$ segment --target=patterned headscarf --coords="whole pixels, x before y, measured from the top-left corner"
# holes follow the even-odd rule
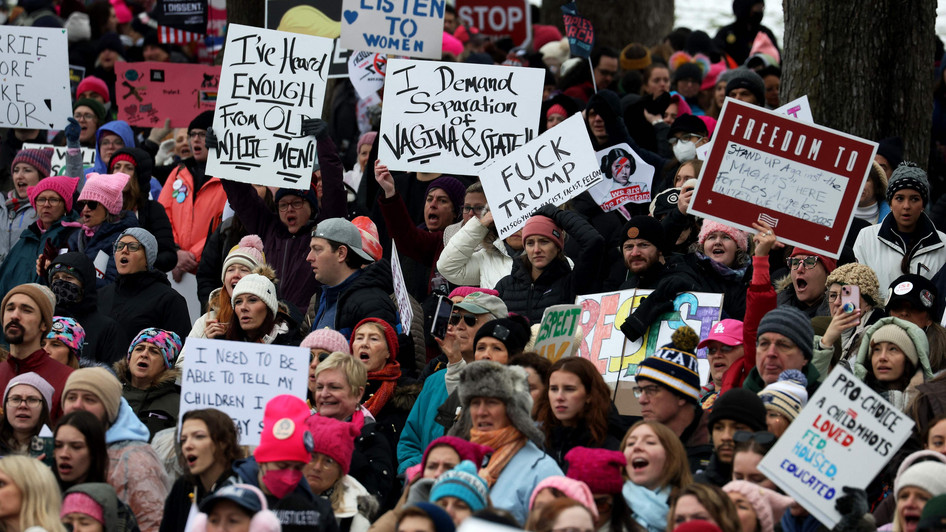
[[[178,334],[174,332],[151,327],[141,330],[129,346],[127,358],[130,359],[132,352],[137,345],[143,342],[151,343],[161,349],[164,355],[165,363],[167,369],[171,368],[182,347],[182,342]]]

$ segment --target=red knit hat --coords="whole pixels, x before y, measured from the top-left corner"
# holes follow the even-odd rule
[[[311,454],[314,444],[312,435],[306,428],[306,421],[310,414],[309,408],[305,401],[297,397],[289,395],[279,395],[270,400],[266,405],[264,413],[263,428],[260,438],[260,443],[254,453],[254,457],[258,463],[264,463],[280,461],[289,461],[307,463],[311,460]]]
[[[306,419],[306,425],[309,431],[313,436],[313,453],[321,453],[333,459],[340,465],[343,475],[348,475],[354,449],[354,440],[360,434],[364,421],[364,416],[360,410],[356,410],[351,422],[345,422],[315,414]]]
[[[432,441],[428,446],[424,452],[421,463],[422,467],[426,467],[426,462],[428,455],[434,447],[444,446],[448,446],[457,452],[461,461],[468,460],[478,467],[481,467],[483,463],[483,457],[487,454],[492,453],[493,449],[487,446],[481,445],[458,437],[450,436],[442,436]]]
[[[554,242],[558,246],[559,250],[563,249],[564,245],[563,231],[553,220],[545,216],[539,215],[533,215],[525,224],[522,233],[522,238],[523,242],[530,236],[543,236]]]
[[[352,353],[354,353],[354,349],[353,345],[356,331],[363,325],[367,323],[374,323],[380,325],[384,331],[385,338],[389,353],[388,361],[397,361],[398,345],[397,332],[390,324],[379,318],[366,318],[356,324],[352,331],[351,338],[349,342]]]
[[[621,474],[626,464],[626,458],[622,452],[603,449],[595,449],[583,447],[574,447],[564,456],[569,465],[566,477],[585,482],[593,494],[617,494],[621,493],[624,481]]]
[[[800,255],[809,256],[817,256],[824,266],[827,273],[829,274],[837,268],[837,261],[831,258],[800,247],[795,247],[789,258]]]
[[[92,91],[99,95],[103,98],[105,103],[110,103],[110,97],[108,88],[105,82],[101,79],[95,76],[87,76],[79,82],[76,92],[76,99],[79,99],[79,95],[88,91]]]
[[[131,154],[126,152],[115,154],[109,162],[109,168],[110,172],[118,162],[123,161],[131,163],[133,166],[137,167],[138,162],[135,159]]]
[[[65,202],[66,212],[72,211],[74,192],[78,183],[78,178],[73,178],[65,176],[51,176],[40,180],[35,186],[31,186],[27,188],[27,195],[31,204],[36,209],[35,199],[39,194],[47,190],[51,190],[57,193]]]

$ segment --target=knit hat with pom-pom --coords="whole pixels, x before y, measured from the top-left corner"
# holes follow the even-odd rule
[[[682,326],[675,331],[671,338],[672,342],[659,349],[650,357],[641,362],[636,371],[636,378],[639,382],[642,379],[649,380],[665,386],[682,397],[698,405],[700,398],[700,385],[697,358],[695,354],[695,349],[699,339],[698,335],[688,326]]]
[[[777,412],[785,416],[789,421],[793,421],[807,404],[808,398],[806,387],[808,383],[804,374],[798,370],[785,370],[779,376],[778,381],[768,385],[758,394],[766,409]]]
[[[243,237],[236,246],[232,247],[224,262],[221,274],[221,280],[223,281],[225,277],[227,269],[234,264],[239,264],[245,266],[251,271],[260,266],[264,265],[266,262],[263,243],[259,236],[252,234]]]

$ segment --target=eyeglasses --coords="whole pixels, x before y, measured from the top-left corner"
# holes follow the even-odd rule
[[[820,257],[814,256],[810,256],[805,258],[792,257],[786,260],[786,264],[790,267],[791,270],[795,270],[799,269],[800,265],[804,264],[805,269],[809,270],[813,269],[818,262]]]
[[[136,252],[143,248],[143,244],[136,242],[126,242],[116,241],[114,245],[114,250],[116,253],[121,251],[127,248],[129,252]]]
[[[9,396],[7,400],[8,401],[8,405],[15,408],[20,406],[24,402],[31,408],[37,407],[41,405],[43,400],[41,398],[35,397]]]
[[[747,431],[736,431],[733,436],[733,441],[736,443],[744,443],[753,440],[761,446],[766,446],[775,442],[777,438],[773,433],[766,431],[751,432]]]
[[[63,202],[62,198],[56,197],[39,197],[35,199],[36,205],[57,205]]]
[[[188,138],[193,138],[206,139],[207,134],[206,131],[196,131],[196,130],[188,133]]]
[[[695,143],[698,142],[705,137],[697,135],[689,134],[683,134],[678,138],[676,137],[668,139],[669,145],[674,146],[679,141],[691,141]]]
[[[458,325],[462,319],[467,326],[471,327],[475,326],[478,320],[478,315],[467,313],[462,314],[460,313],[455,313],[451,315],[449,321],[449,325],[454,326]]]
[[[294,210],[300,210],[304,204],[304,200],[299,199],[294,201],[280,203],[278,206],[278,210],[281,212],[286,212],[290,207]]]
[[[636,386],[632,389],[635,398],[639,399],[643,396],[654,397],[660,392],[660,386],[655,385],[642,386],[644,387]]]
[[[103,139],[99,141],[100,147],[113,147],[120,148],[124,147],[124,142],[119,138],[115,139]]]
[[[466,214],[473,212],[478,217],[483,215],[490,210],[487,205],[476,206],[470,205],[463,205],[463,212]]]
[[[90,113],[75,113],[73,117],[78,121],[89,121],[97,119],[97,115]]]
[[[82,201],[77,201],[75,204],[75,209],[80,212],[87,207],[91,212],[97,209],[99,205],[99,202],[90,200],[84,200]]]

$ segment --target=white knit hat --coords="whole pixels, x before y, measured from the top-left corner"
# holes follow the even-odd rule
[[[899,469],[894,484],[894,495],[898,497],[902,488],[910,486],[924,489],[934,497],[946,493],[946,457],[937,452],[924,450],[913,453],[904,460]],[[929,459],[922,462],[916,462],[923,459]]]
[[[245,235],[229,252],[224,262],[221,274],[221,282],[225,279],[227,269],[234,264],[240,264],[245,266],[251,271],[260,266],[266,264],[265,254],[263,252],[264,246],[262,241],[258,235]]]
[[[245,294],[253,294],[260,298],[272,312],[274,316],[278,313],[278,301],[274,284],[265,276],[258,274],[250,274],[240,279],[234,289],[231,298],[231,304],[235,306],[235,301],[238,295]]]

